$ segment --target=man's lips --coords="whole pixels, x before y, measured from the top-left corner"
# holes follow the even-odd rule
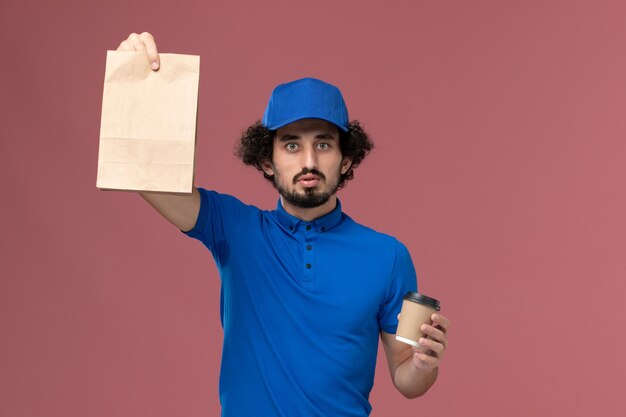
[[[320,177],[312,174],[307,174],[300,176],[297,180],[297,182],[301,183],[303,186],[308,187],[312,187],[316,186],[319,182],[320,181]]]
[[[321,178],[317,176],[312,174],[307,174],[300,176],[298,179],[298,181],[303,181],[318,180]]]

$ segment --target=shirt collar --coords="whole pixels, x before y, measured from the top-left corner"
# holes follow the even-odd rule
[[[319,232],[324,232],[338,225],[342,219],[342,211],[341,204],[339,199],[336,200],[337,203],[335,208],[330,212],[325,215],[310,222],[304,221],[288,213],[282,205],[280,197],[279,199],[275,213],[280,223],[289,231],[294,232],[300,227],[311,225]]]

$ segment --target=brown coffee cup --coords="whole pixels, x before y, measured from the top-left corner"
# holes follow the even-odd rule
[[[410,345],[416,347],[420,347],[418,342],[419,338],[425,336],[421,329],[421,324],[432,324],[431,317],[433,313],[440,310],[440,305],[438,300],[415,292],[407,292],[403,300],[400,318],[396,334],[396,340]]]

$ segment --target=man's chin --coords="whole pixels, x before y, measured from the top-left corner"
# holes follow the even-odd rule
[[[301,208],[315,208],[320,206],[326,203],[331,198],[331,194],[321,192],[317,192],[312,189],[308,189],[304,192],[299,193],[297,192],[281,192],[281,196],[288,202],[292,205]]]
[[[293,189],[287,192],[291,195],[296,196],[299,198],[317,198],[325,194],[324,190],[318,185],[310,187],[297,186]]]

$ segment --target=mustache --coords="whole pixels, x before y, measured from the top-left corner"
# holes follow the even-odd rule
[[[312,169],[304,168],[301,172],[294,177],[293,182],[295,185],[301,177],[308,174],[312,174],[318,177],[322,180],[326,179],[323,173],[315,169]]]

